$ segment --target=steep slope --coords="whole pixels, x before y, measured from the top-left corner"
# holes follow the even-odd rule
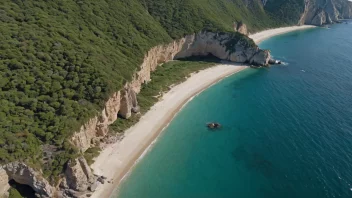
[[[345,0],[268,0],[265,4],[265,9],[273,18],[277,18],[288,24],[306,24],[317,25],[330,24],[336,22],[340,19],[350,19],[352,16],[352,2]]]

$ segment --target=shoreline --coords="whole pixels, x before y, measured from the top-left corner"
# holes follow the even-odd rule
[[[249,38],[253,39],[256,44],[258,44],[267,39],[271,38],[271,37],[283,34],[290,32],[299,30],[303,30],[313,28],[317,27],[316,26],[310,25],[303,25],[301,26],[293,26],[277,28],[265,30],[260,32],[249,35]]]
[[[91,198],[102,198],[111,197],[115,190],[123,180],[127,177],[133,168],[145,155],[157,140],[158,137],[182,108],[198,94],[227,77],[249,67],[242,64],[236,64],[230,65],[220,64],[195,73],[184,82],[175,86],[165,94],[160,101],[153,105],[147,113],[141,117],[140,121],[125,132],[125,139],[107,146],[99,155],[91,166],[94,170],[94,174],[105,176],[110,183],[101,184],[92,194]],[[264,31],[253,34],[248,36],[257,44],[271,37],[286,33],[315,27],[316,26],[303,25],[264,30]]]
[[[103,150],[91,166],[96,174],[106,176],[108,181],[112,181],[111,183],[107,183],[99,186],[96,191],[92,194],[91,198],[101,198],[110,197],[115,190],[119,185],[129,174],[133,168],[145,155],[157,140],[158,137],[182,108],[197,95],[208,88],[226,78],[249,67],[241,64],[235,64],[231,65],[225,64],[220,64],[195,73],[184,82],[175,86],[164,95],[161,100],[154,105],[146,114],[142,116],[139,122],[125,132],[125,138],[121,141],[110,145]]]

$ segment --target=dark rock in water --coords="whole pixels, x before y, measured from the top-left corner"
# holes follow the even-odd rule
[[[216,129],[221,128],[221,125],[218,123],[209,123],[208,122],[207,127],[211,129]]]
[[[276,60],[272,59],[270,59],[269,62],[269,64],[276,64]]]
[[[280,60],[270,59],[269,62],[269,64],[281,64],[281,61]]]

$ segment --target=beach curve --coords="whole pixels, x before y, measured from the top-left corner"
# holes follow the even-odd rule
[[[105,176],[109,182],[99,186],[91,196],[93,198],[101,198],[110,197],[121,181],[126,177],[133,167],[149,149],[163,130],[186,103],[195,96],[212,85],[220,81],[226,77],[243,70],[249,66],[236,64],[230,65],[222,64],[198,72],[190,77],[184,82],[172,88],[170,91],[163,95],[162,100],[156,103],[146,114],[142,116],[139,122],[125,132],[125,136],[123,140],[107,146],[99,155],[95,160],[91,167],[96,175],[101,175]],[[315,27],[316,26],[304,25],[302,26],[295,26],[271,29],[249,35],[257,44],[271,37],[286,33]]]

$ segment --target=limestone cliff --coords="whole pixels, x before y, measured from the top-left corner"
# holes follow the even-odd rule
[[[39,197],[53,197],[55,192],[55,188],[52,187],[47,180],[46,180],[42,177],[42,173],[37,171],[23,163],[19,162],[13,162],[8,164],[1,167],[0,168],[0,172],[1,180],[0,178],[1,188],[2,192],[6,192],[8,190],[9,186],[6,182],[6,181],[13,180],[21,184],[27,185],[33,188],[33,190],[37,193]]]
[[[350,19],[352,16],[352,2],[350,2],[346,0],[305,0],[305,7],[300,19],[298,23],[301,25],[304,24],[308,24],[317,25],[319,26],[325,24],[330,24],[336,22],[340,19]]]
[[[176,56],[176,58],[184,58],[194,56],[206,56],[210,54],[220,59],[235,62],[240,62],[242,63],[247,62],[251,64],[260,65],[268,65],[268,61],[270,60],[270,53],[266,52],[263,50],[259,49],[256,45],[252,44],[238,36],[238,35],[230,33],[220,33],[206,32],[202,32],[192,36],[192,38],[186,40],[186,42],[182,49]]]
[[[234,27],[233,27],[235,32],[238,32],[242,34],[247,35],[249,34],[248,31],[246,24],[245,24],[241,22],[234,22]]]

